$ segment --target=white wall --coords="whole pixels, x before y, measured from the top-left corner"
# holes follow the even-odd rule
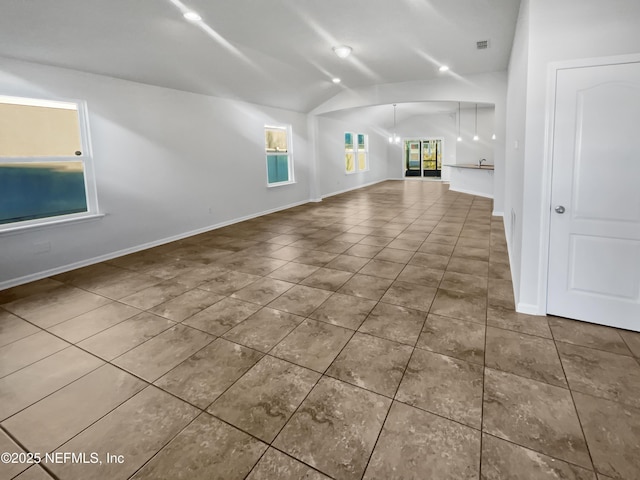
[[[522,311],[544,313],[546,305],[546,294],[543,281],[547,267],[544,260],[547,240],[541,236],[543,211],[549,208],[544,192],[548,186],[546,171],[548,165],[547,122],[552,113],[548,108],[548,75],[551,62],[629,54],[640,52],[640,30],[637,25],[640,14],[640,3],[636,0],[567,0],[560,2],[553,0],[538,0],[522,5],[528,5],[528,33],[526,22],[521,22],[516,35],[529,37],[519,44],[518,51],[529,51],[526,66],[526,91],[516,91],[516,87],[525,87],[523,79],[525,67],[517,62],[523,60],[514,53],[512,59],[510,81],[516,81],[515,85],[510,84],[510,103],[508,125],[515,125],[510,134],[512,140],[522,133],[518,130],[522,124],[522,99],[526,98],[526,116],[523,171],[520,175],[519,154],[512,151],[510,157],[514,159],[515,168],[508,171],[507,184],[513,186],[510,203],[515,210],[519,201],[516,189],[522,185],[522,213],[519,220],[522,226],[521,238],[515,238],[512,247],[512,257],[515,263],[520,265],[518,284],[518,308]]]
[[[387,147],[388,142],[387,138],[381,135],[377,126],[367,124],[365,118],[361,122],[345,121],[333,118],[317,116],[316,145],[316,167],[320,196],[324,197],[381,181],[389,178]],[[362,133],[369,135],[369,171],[345,174],[345,163],[344,136],[345,132]]]
[[[87,100],[100,210],[108,215],[100,220],[45,228],[0,236],[0,289],[121,252],[264,212],[308,201],[312,182],[309,173],[314,154],[309,142],[307,116],[303,114],[130,82],[108,77],[0,58],[0,92],[7,95],[50,98],[67,98]],[[292,124],[296,184],[267,189],[263,130],[264,124]],[[51,242],[51,252],[36,254],[34,243]]]
[[[526,113],[529,35],[529,0],[521,0],[519,16],[511,54],[508,73],[507,110],[505,170],[505,210],[504,221],[506,238],[509,247],[510,263],[516,301],[518,303],[521,271],[522,217],[524,182],[525,122]]]
[[[506,120],[506,106],[507,72],[493,72],[489,73],[464,76],[458,75],[446,75],[428,81],[387,84],[367,88],[346,90],[324,103],[310,113],[319,114],[373,105],[389,105],[395,103],[429,101],[455,101],[493,104],[495,108],[494,115],[494,126],[497,140],[493,142],[495,171],[494,176],[495,185],[494,194],[494,212],[501,215],[504,210],[504,144]],[[389,147],[389,165],[395,165],[399,154],[397,147]],[[391,172],[392,178],[398,175],[393,166]],[[398,134],[403,134],[398,127]]]

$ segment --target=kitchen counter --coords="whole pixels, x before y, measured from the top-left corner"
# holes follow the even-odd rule
[[[476,164],[449,164],[442,167],[449,167],[450,190],[489,198],[493,198],[494,180],[494,164],[484,164],[480,167]]]
[[[481,166],[476,165],[472,164],[449,164],[447,165],[443,165],[445,166],[457,168],[479,169],[486,170],[494,170],[494,165],[492,164],[484,164]]]

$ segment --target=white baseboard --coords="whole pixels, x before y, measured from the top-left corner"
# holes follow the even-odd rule
[[[483,197],[493,199],[493,195],[475,191],[465,189],[453,188],[450,186],[449,190],[452,191]]]
[[[504,217],[504,212],[498,211],[493,211],[492,214],[492,216]],[[505,233],[505,238],[506,236],[506,231]]]
[[[383,180],[379,180],[360,185],[342,190],[322,195],[322,199],[341,194],[367,187],[393,179],[381,179]]]
[[[538,305],[533,304],[517,303],[516,307],[516,311],[520,313],[531,315],[541,316],[545,316],[546,312],[542,311]]]
[[[308,199],[283,206],[267,210],[257,213],[219,223],[150,242],[113,252],[72,263],[51,269],[0,282],[0,291],[6,289],[66,272],[105,261],[172,242],[203,233],[248,220],[309,203]]]

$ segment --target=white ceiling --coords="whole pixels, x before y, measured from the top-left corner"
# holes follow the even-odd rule
[[[521,0],[181,0],[104,0],[2,0],[0,11],[0,55],[101,74],[198,93],[235,98],[261,104],[307,112],[346,88],[356,88],[388,83],[424,80],[440,75],[469,74],[506,70]],[[336,57],[330,48],[338,43],[353,46],[353,54],[345,60]],[[185,21],[180,9],[185,7],[197,11],[204,19],[200,26]],[[476,50],[476,41],[489,39],[491,48],[483,51]],[[450,65],[452,73],[439,73],[438,66],[443,63]],[[331,84],[332,75],[343,79],[340,85]]]

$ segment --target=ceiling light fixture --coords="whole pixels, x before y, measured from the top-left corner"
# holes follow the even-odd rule
[[[335,84],[339,84],[341,81],[341,79],[337,77],[333,77],[335,78],[332,78],[332,82]]]
[[[496,135],[495,132],[492,136],[492,140],[496,140]]]
[[[449,70],[449,67],[447,65],[443,65],[439,67],[439,71],[441,72],[445,72]]]
[[[475,104],[475,133],[473,139],[474,141],[478,141],[479,139],[479,137],[477,133],[477,120],[478,106],[479,105]]]
[[[193,11],[188,11],[183,14],[183,17],[187,20],[191,22],[198,22],[202,20],[202,18],[197,12]]]
[[[396,144],[400,142],[400,138],[396,133],[396,109],[397,105],[393,103],[394,115],[394,124],[393,135],[389,137],[389,143],[396,143]]]
[[[461,132],[461,104],[462,103],[458,102],[458,118],[457,116],[458,124],[458,132],[457,141],[460,142],[462,141]]]
[[[340,45],[338,46],[334,46],[333,49],[334,53],[340,58],[346,58],[351,54],[352,50],[352,48],[348,46],[344,45]]]

